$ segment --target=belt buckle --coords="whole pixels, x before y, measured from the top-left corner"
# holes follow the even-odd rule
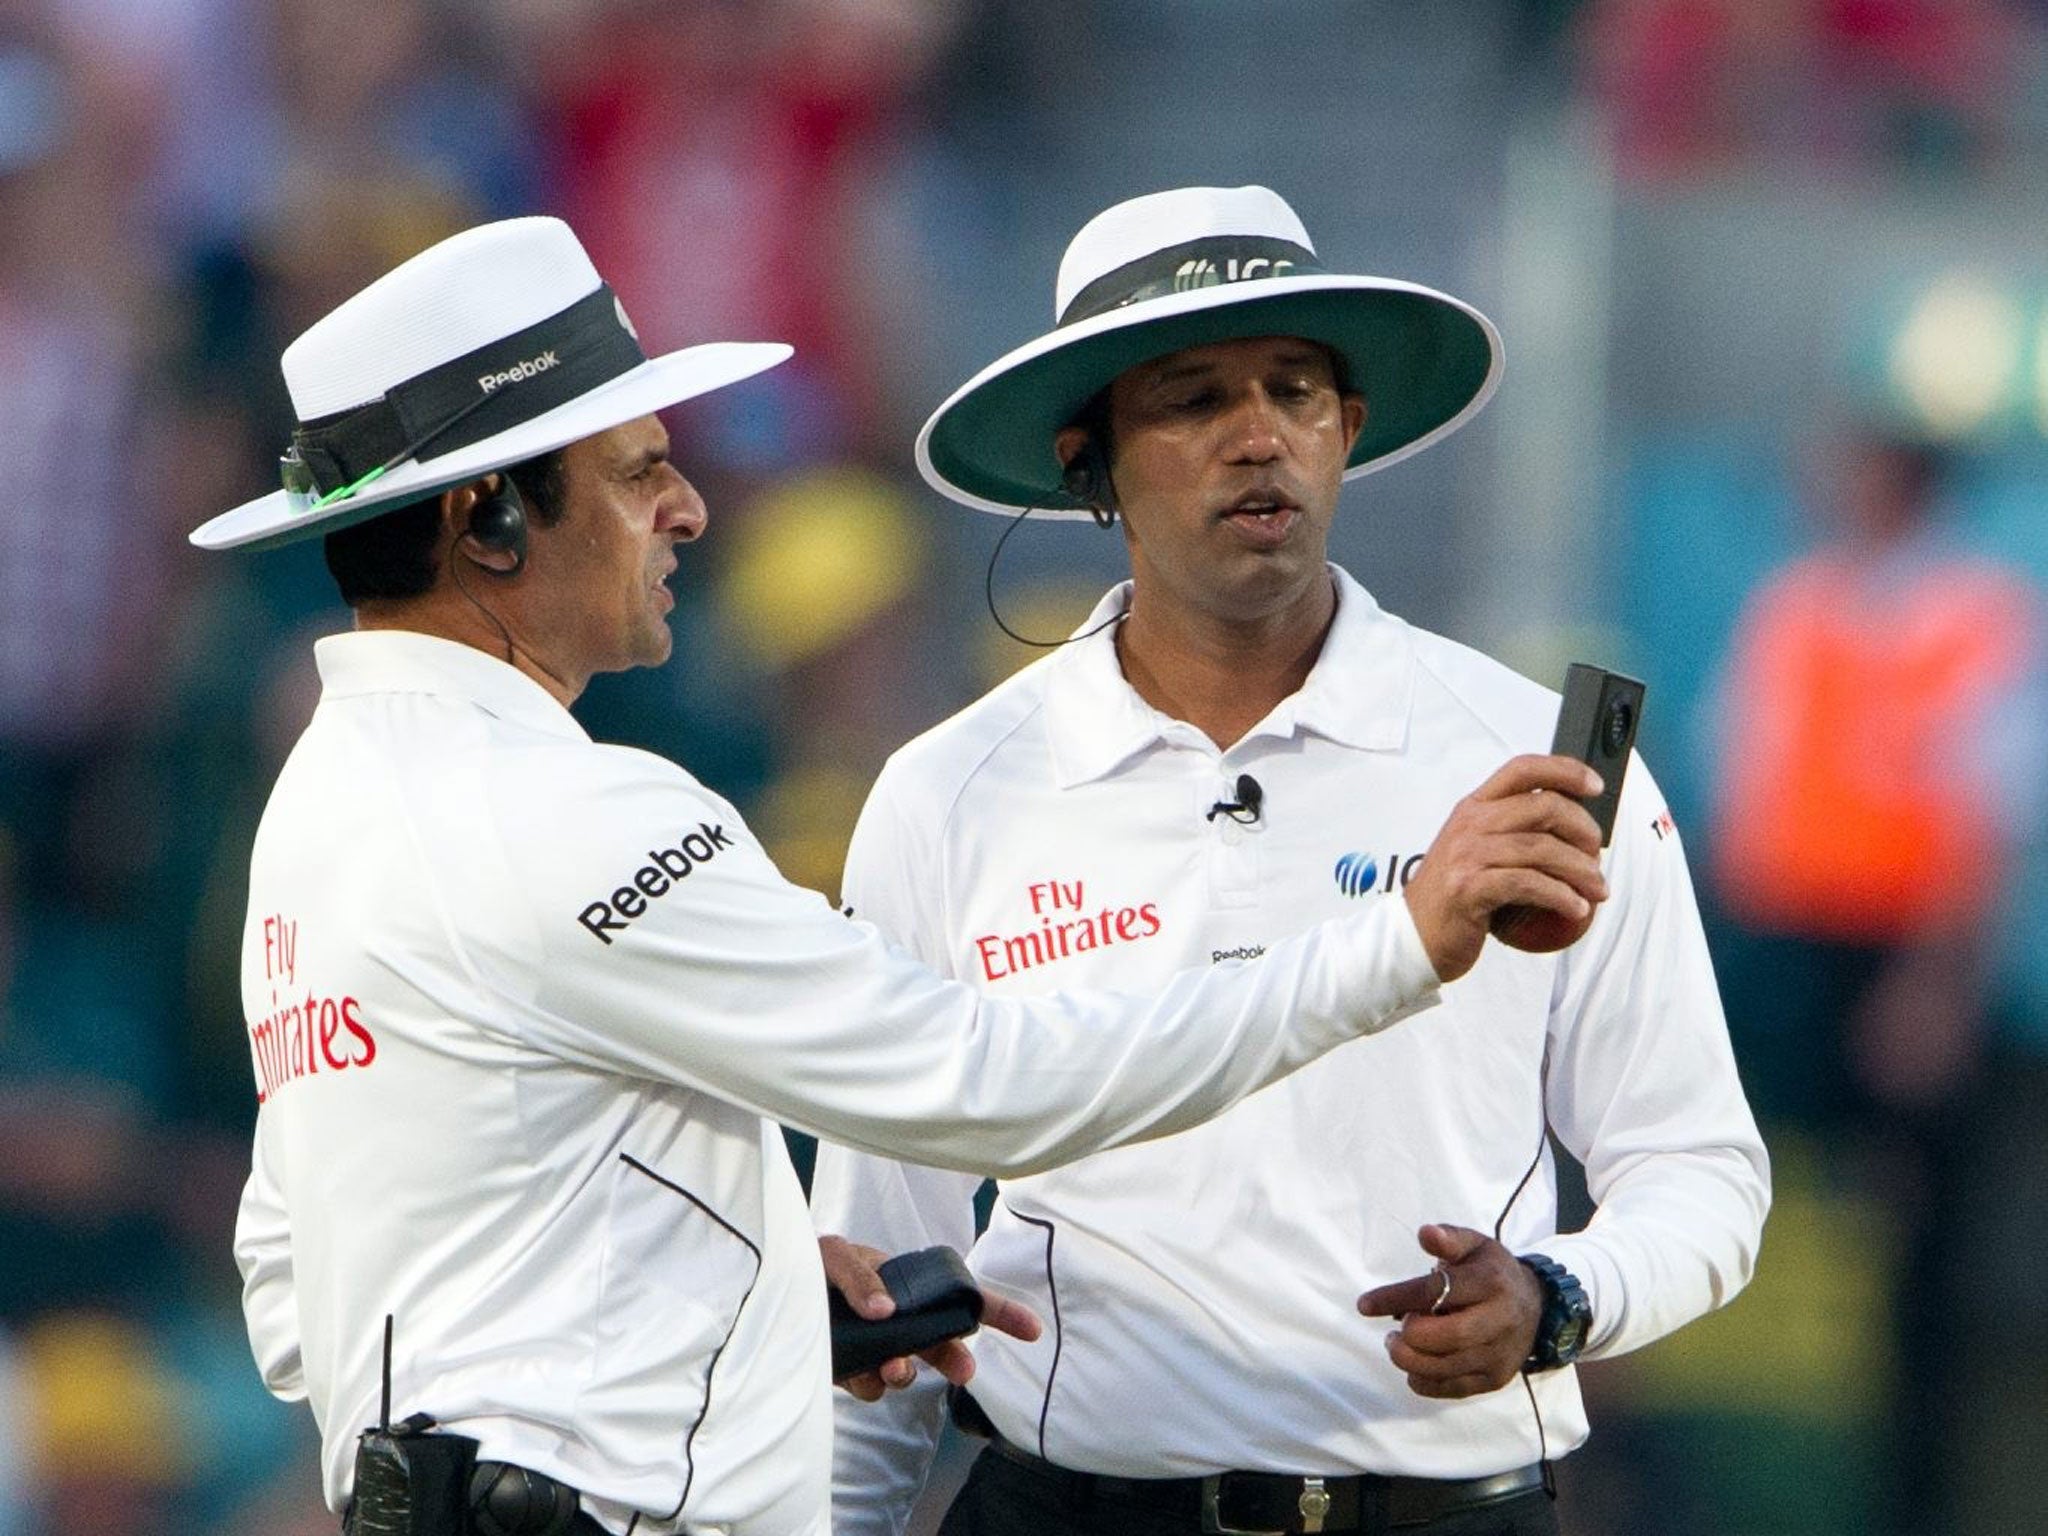
[[[1220,1514],[1220,1495],[1223,1478],[1230,1474],[1216,1474],[1203,1478],[1201,1484],[1201,1529],[1205,1536],[1292,1536],[1287,1528],[1242,1528],[1223,1525]],[[1332,1500],[1322,1477],[1304,1477],[1296,1506],[1302,1520],[1301,1531],[1311,1536],[1323,1531],[1323,1520],[1331,1508]]]

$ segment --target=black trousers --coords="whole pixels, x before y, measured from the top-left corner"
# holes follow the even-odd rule
[[[965,1485],[944,1517],[939,1536],[1196,1536],[1199,1522],[1103,1495],[1076,1499],[1064,1485],[1004,1456],[985,1451],[977,1458]],[[1492,1504],[1456,1511],[1425,1524],[1393,1527],[1402,1536],[1559,1536],[1554,1500],[1540,1488]],[[1378,1529],[1362,1536],[1384,1536]]]

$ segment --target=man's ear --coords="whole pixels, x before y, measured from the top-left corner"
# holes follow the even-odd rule
[[[1071,424],[1062,428],[1056,433],[1053,446],[1054,455],[1063,472],[1081,450],[1089,435],[1088,430],[1081,426]]]
[[[1354,448],[1367,416],[1366,402],[1363,394],[1353,391],[1344,393],[1340,398],[1341,418],[1344,431],[1347,458]]]
[[[486,545],[472,530],[472,519],[483,500],[496,492],[503,477],[497,472],[476,481],[442,492],[441,501],[444,524],[453,532],[453,549],[472,563],[497,575],[510,575],[518,570],[522,562],[521,555],[515,549]]]

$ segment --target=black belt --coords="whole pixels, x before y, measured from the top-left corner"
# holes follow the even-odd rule
[[[578,1511],[566,1527],[565,1536],[609,1536],[607,1530],[587,1511]],[[354,1536],[355,1527],[353,1505],[345,1511],[342,1526],[343,1536]]]
[[[1321,1477],[1233,1471],[1204,1477],[1137,1479],[1073,1471],[1048,1462],[998,1437],[991,1440],[992,1450],[1077,1499],[1102,1498],[1117,1500],[1198,1522],[1202,1532],[1230,1536],[1282,1536],[1290,1533],[1369,1531],[1425,1525],[1445,1515],[1504,1500],[1550,1487],[1547,1463],[1537,1463],[1485,1478],[1446,1480],[1372,1474]]]

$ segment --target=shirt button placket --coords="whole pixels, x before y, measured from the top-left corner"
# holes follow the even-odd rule
[[[1219,908],[1243,908],[1255,905],[1258,899],[1262,821],[1243,822],[1220,811],[1208,822],[1210,885],[1214,905]],[[1224,773],[1216,786],[1205,788],[1204,813],[1219,800],[1230,800],[1234,793],[1235,773]]]

